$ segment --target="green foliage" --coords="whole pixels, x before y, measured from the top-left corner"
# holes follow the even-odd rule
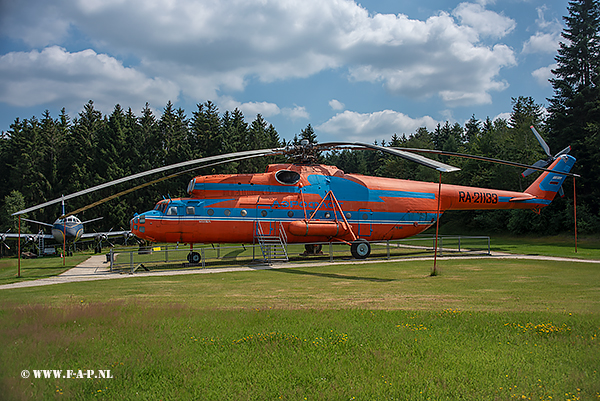
[[[16,120],[0,138],[0,198],[5,200],[0,225],[7,228],[13,224],[6,205],[33,205],[104,182],[160,166],[196,158],[255,149],[276,148],[287,145],[273,126],[268,124],[260,114],[248,125],[239,109],[220,115],[216,105],[209,101],[198,105],[191,118],[168,102],[160,118],[156,119],[147,103],[140,118],[116,105],[110,116],[103,116],[90,100],[72,122],[63,110],[57,120],[44,111],[41,121],[36,118]],[[556,95],[550,100],[549,117],[545,125],[543,108],[530,97],[520,96],[512,99],[512,112],[508,120],[501,119],[480,121],[473,116],[463,125],[448,122],[438,125],[431,133],[423,126],[411,134],[393,135],[388,143],[381,141],[381,146],[430,149],[477,155],[531,164],[547,157],[528,128],[534,124],[556,154],[570,144],[577,161],[574,171],[583,175],[577,182],[578,212],[578,229],[584,233],[600,233],[600,6],[598,0],[571,0],[568,7],[569,15],[564,17],[566,25],[556,60],[555,78],[551,80]],[[539,215],[526,211],[471,211],[449,214],[443,220],[447,225],[477,231],[523,233],[555,233],[572,231],[574,226],[572,203],[573,183],[568,179],[563,188],[569,197],[556,200]],[[341,150],[318,156],[320,162],[337,166],[346,172],[432,182],[438,181],[438,172],[381,152]],[[512,167],[447,156],[432,155],[434,159],[460,167],[461,171],[443,177],[443,183],[469,186],[523,191],[536,177],[537,173],[524,178]],[[146,210],[163,196],[183,196],[190,176],[183,176],[168,182],[163,182],[110,202],[86,213],[85,220],[102,214],[105,218],[96,228],[106,230],[127,225],[127,220],[137,211]],[[198,171],[198,174],[262,172],[269,163],[283,162],[280,157],[250,159]],[[298,145],[303,138],[317,144],[317,134],[309,123],[289,144]],[[34,212],[36,220],[51,221],[60,213],[57,206]],[[69,203],[71,210],[90,203],[93,196],[84,196]]]
[[[95,109],[93,101],[89,101],[73,121],[63,112],[54,120],[46,110],[41,121],[34,117],[22,120],[17,118],[8,131],[0,136],[0,199],[4,200],[3,211],[0,215],[0,226],[6,228],[14,225],[12,212],[99,184],[160,166],[219,154],[265,148],[278,148],[285,144],[273,126],[260,115],[249,125],[240,111],[227,112],[221,117],[215,104],[209,101],[200,105],[189,120],[183,109],[176,109],[171,102],[167,103],[160,118],[156,118],[147,103],[139,118],[129,108],[126,112],[119,104],[108,117]],[[96,231],[125,228],[134,213],[149,209],[164,196],[183,196],[193,172],[170,181],[156,184],[120,199],[114,200],[85,212],[79,216],[84,221],[101,215],[105,219],[93,224]],[[197,172],[203,174],[263,171],[268,163],[280,162],[279,158],[272,157],[264,160],[254,159]],[[67,211],[76,209],[113,193],[106,189],[99,194],[83,196],[68,202]],[[40,221],[53,222],[61,211],[58,205],[34,212],[30,217]],[[309,124],[308,129],[317,138]],[[15,194],[22,194],[18,199]],[[124,186],[115,189],[123,190]]]
[[[1,215],[2,219],[5,223],[0,228],[3,233],[9,231],[16,233],[18,232],[18,217],[11,215],[14,213],[25,208],[25,199],[21,193],[16,190],[12,190],[9,194],[4,197],[2,205],[2,211]],[[22,229],[27,229],[26,222],[22,221],[21,226]],[[27,218],[27,214],[22,216],[23,217]]]
[[[600,185],[599,181],[600,173],[600,151],[597,128],[600,120],[600,4],[597,0],[574,0],[569,2],[568,15],[563,17],[566,25],[562,35],[565,40],[561,42],[556,58],[557,67],[554,71],[555,78],[551,80],[555,93],[550,101],[548,125],[550,145],[555,153],[568,145],[572,145],[572,153],[579,159],[573,171],[582,175],[578,182],[578,201],[594,215],[600,215]]]

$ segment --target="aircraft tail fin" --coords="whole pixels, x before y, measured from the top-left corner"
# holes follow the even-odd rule
[[[558,174],[546,171],[541,174],[525,191],[525,193],[535,196],[535,198],[549,201],[553,200],[555,196],[560,190],[567,176],[562,174]],[[576,160],[574,157],[565,154],[556,158],[552,164],[548,167],[551,171],[569,173]]]

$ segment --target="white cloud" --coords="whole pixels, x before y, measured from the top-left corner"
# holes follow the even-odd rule
[[[27,6],[24,7],[23,1],[11,1],[5,0],[0,2],[0,35],[14,39],[21,40],[29,46],[34,47],[45,47],[49,45],[60,44],[67,35],[70,25],[70,21],[67,16],[68,12],[60,3],[37,1],[29,1]]]
[[[549,79],[554,78],[554,73],[553,75],[552,70],[558,68],[558,64],[553,64],[546,67],[540,68],[532,72],[532,75],[541,86],[549,86],[550,84]]]
[[[251,102],[241,103],[229,97],[225,97],[218,100],[220,108],[224,109],[229,110],[239,109],[245,116],[253,118],[258,114],[260,114],[264,117],[267,118],[281,113],[281,110],[276,104],[267,102]]]
[[[326,122],[316,127],[315,130],[348,140],[359,140],[364,142],[384,139],[387,140],[395,133],[399,135],[403,133],[410,134],[420,127],[426,127],[432,130],[439,123],[429,116],[414,119],[402,113],[391,110],[387,110],[371,113],[360,113],[346,110],[342,113],[339,113]]]
[[[559,43],[561,39],[562,26],[558,20],[546,21],[544,15],[545,7],[537,7],[538,17],[535,22],[538,28],[535,34],[530,37],[524,42],[522,52],[526,54],[529,53],[544,53],[551,54],[555,53],[559,47]]]
[[[561,38],[560,33],[546,33],[538,32],[532,36],[524,43],[522,51],[524,53],[555,53],[559,47],[559,43]]]
[[[288,117],[293,121],[300,119],[309,119],[310,117],[309,113],[307,112],[305,107],[297,106],[296,106],[292,108],[283,108],[282,113]]]
[[[495,121],[499,119],[503,119],[507,121],[510,120],[511,114],[510,112],[505,112],[497,115],[491,120],[494,121]]]
[[[52,46],[39,52],[35,50],[28,52],[13,52],[0,56],[0,101],[16,106],[32,106],[44,104],[53,104],[71,109],[78,109],[90,99],[94,100],[96,107],[105,113],[111,111],[116,103],[141,108],[145,102],[163,104],[170,100],[176,100],[178,93],[177,86],[167,79],[149,77],[134,69],[125,67],[117,60],[105,54],[98,54],[92,50],[87,50],[71,53],[60,47]]]
[[[334,110],[343,110],[345,107],[345,105],[339,101],[335,99],[333,99],[329,101],[329,106]]]
[[[479,35],[488,36],[495,38],[500,38],[513,31],[516,26],[516,22],[510,18],[494,12],[484,9],[484,5],[469,3],[461,3],[454,9],[453,13],[463,24],[472,27]]]
[[[413,31],[425,31],[413,37],[406,35],[401,46],[395,48],[387,49],[386,58],[382,60],[365,59],[363,64],[350,67],[350,75],[355,81],[382,82],[390,92],[420,99],[427,98],[436,95],[450,106],[491,103],[490,92],[506,89],[507,83],[496,79],[501,68],[516,65],[515,53],[506,45],[498,44],[491,47],[475,45],[477,38],[472,29],[458,26],[450,16],[443,13],[424,22],[412,21]],[[381,51],[380,58],[384,51],[382,46]]]
[[[98,63],[104,55],[119,66],[114,69],[115,77],[103,75],[104,87],[92,86],[83,90],[96,100],[95,89],[108,96],[111,91],[120,95],[126,87],[140,98],[147,93],[160,92],[159,88],[173,100],[178,95],[191,99],[215,98],[224,91],[243,91],[250,79],[265,82],[307,77],[326,70],[348,71],[351,80],[381,83],[392,93],[413,98],[439,97],[450,106],[489,103],[491,92],[505,89],[507,84],[497,78],[501,69],[516,64],[513,51],[503,44],[481,45],[480,36],[499,38],[514,29],[514,21],[477,4],[461,3],[451,15],[442,12],[423,21],[411,19],[404,15],[372,14],[352,0],[231,0],[227,1],[199,0],[115,0],[107,1],[65,0],[56,6],[45,0],[29,0],[27,7],[4,6],[1,32],[31,45],[43,47],[57,43],[64,46],[74,40],[73,31],[88,41]],[[53,82],[52,74],[41,68],[36,82],[45,97],[61,97],[59,89],[45,82]],[[276,105],[258,102],[245,104],[248,113],[278,113]],[[38,94],[26,91],[18,96],[23,103],[37,102]],[[119,77],[125,71],[135,76],[131,82],[144,83],[140,86],[123,83]],[[30,85],[32,79],[21,75],[17,84]],[[129,61],[126,68],[119,62],[118,58]],[[289,114],[301,118],[301,109]],[[18,70],[7,73],[18,75]]]

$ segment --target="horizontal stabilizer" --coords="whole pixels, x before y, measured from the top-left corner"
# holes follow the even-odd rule
[[[522,201],[533,200],[531,199],[535,199],[538,197],[531,195],[524,195],[526,196],[513,197],[508,200],[511,202]]]

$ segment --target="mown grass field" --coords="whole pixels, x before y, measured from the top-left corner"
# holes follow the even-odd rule
[[[352,400],[414,399],[419,400],[568,400],[600,399],[600,265],[588,263],[485,259],[441,260],[439,277],[430,277],[431,261],[384,262],[361,265],[334,264],[317,267],[163,277],[137,277],[0,291],[0,398],[12,400],[30,399],[253,400]],[[109,370],[114,378],[34,378],[33,369],[83,371]],[[28,379],[20,377],[23,370],[32,372]]]

